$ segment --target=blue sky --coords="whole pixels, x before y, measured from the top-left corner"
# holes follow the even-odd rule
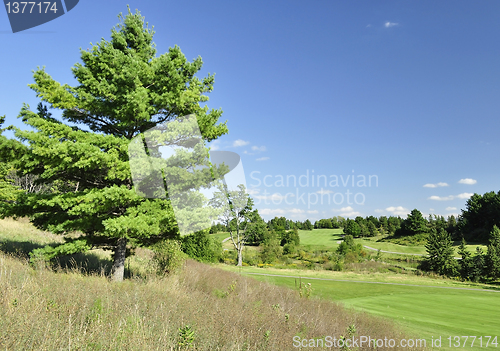
[[[39,101],[27,85],[32,82],[32,70],[41,65],[59,82],[75,85],[70,69],[79,59],[79,47],[85,49],[102,38],[109,39],[111,28],[118,23],[118,13],[127,11],[126,5],[139,10],[156,32],[154,39],[160,54],[177,44],[189,60],[201,55],[205,64],[199,76],[215,73],[215,84],[208,106],[224,110],[223,119],[228,121],[229,133],[212,146],[221,150],[234,151],[241,155],[247,184],[261,213],[266,219],[282,215],[292,219],[316,219],[334,216],[405,215],[414,208],[439,215],[459,214],[470,194],[499,190],[498,135],[500,124],[500,49],[498,45],[500,2],[491,0],[479,2],[461,1],[251,1],[188,1],[178,2],[118,1],[94,2],[82,0],[72,11],[46,24],[15,34],[11,33],[6,11],[0,11],[0,38],[2,45],[0,60],[0,115],[6,115],[8,124],[23,125],[16,117],[24,101],[34,109]]]

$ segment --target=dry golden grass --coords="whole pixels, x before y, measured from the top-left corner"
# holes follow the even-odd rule
[[[398,338],[402,337],[389,322],[380,319],[346,310],[331,302],[301,298],[296,291],[263,283],[189,260],[181,273],[165,278],[131,279],[122,283],[111,283],[105,276],[83,275],[78,272],[55,272],[47,270],[33,270],[28,264],[0,252],[0,348],[8,350],[60,350],[179,350],[179,328],[190,325],[194,331],[194,342],[188,350],[294,350],[292,338],[296,335],[306,338],[319,338],[329,335],[338,337],[345,334],[348,326],[354,324],[356,328],[356,335],[369,335],[373,338]]]
[[[293,350],[293,337],[316,338],[345,335],[349,326],[355,325],[357,336],[370,336],[374,338],[404,338],[391,322],[345,309],[331,302],[301,298],[297,291],[271,285],[189,260],[180,273],[163,278],[154,277],[150,264],[152,251],[138,248],[135,256],[126,260],[130,278],[121,283],[111,283],[106,276],[110,264],[109,253],[101,250],[75,256],[55,270],[32,269],[26,259],[30,248],[61,241],[62,237],[36,230],[27,220],[0,219],[0,350],[245,350]],[[190,346],[180,346],[183,340],[178,330],[190,325],[195,337]]]

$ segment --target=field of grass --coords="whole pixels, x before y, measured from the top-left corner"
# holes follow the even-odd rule
[[[338,246],[337,241],[342,240],[342,229],[315,229],[311,231],[305,230],[299,230],[300,244],[311,249],[319,249],[317,250],[325,249],[334,249]]]
[[[110,270],[82,269],[81,261],[95,259],[94,264],[110,263],[109,252],[94,251],[77,257],[79,269],[33,270],[25,261],[0,253],[0,348],[11,349],[123,349],[155,348],[177,349],[180,339],[179,328],[190,326],[195,330],[197,349],[289,349],[294,335],[310,338],[344,334],[349,324],[356,323],[358,335],[401,338],[403,334],[428,340],[441,336],[445,347],[448,336],[463,335],[483,336],[500,334],[500,320],[495,312],[500,310],[500,291],[484,284],[462,283],[455,280],[389,273],[362,274],[353,272],[342,272],[244,267],[221,265],[216,266],[233,272],[221,273],[218,269],[192,262],[186,266],[181,274],[162,279],[153,277],[147,267],[152,255],[149,250],[139,249],[136,256],[128,258],[128,280],[121,284],[110,283],[106,277]],[[16,221],[0,219],[0,251],[11,252],[27,259],[27,250],[63,240],[60,236],[36,230],[25,220]],[[302,244],[311,249],[334,249],[341,238],[341,230],[300,231]],[[414,253],[391,243],[362,239],[361,243],[388,251]],[[296,289],[299,281],[312,284],[312,299],[299,298]],[[314,298],[341,303],[350,310],[345,310]],[[249,275],[252,279],[244,277],[248,273],[272,274],[277,276]],[[285,286],[295,291],[281,290],[273,285]],[[254,279],[274,284],[261,286]],[[217,239],[227,238],[227,233],[218,233]],[[402,333],[392,324],[394,320],[402,329]],[[366,316],[365,312],[383,319]],[[17,332],[29,329],[29,334]]]
[[[363,239],[355,239],[355,242],[360,243],[364,246],[368,246],[378,250],[379,249],[384,251],[397,252],[408,254],[426,254],[426,250],[424,246],[408,246],[400,245],[389,242],[379,242],[375,240]]]
[[[409,246],[401,245],[385,241],[377,241],[380,237],[375,237],[371,238],[355,239],[355,241],[376,249],[380,249],[386,251],[395,252],[399,252],[407,254],[426,254],[426,249],[424,245],[415,245]],[[486,245],[480,244],[469,244],[465,246],[471,253],[475,253],[478,246],[485,252],[487,251]],[[458,253],[458,249],[459,243],[454,244],[455,253],[455,257],[461,257]]]
[[[220,233],[210,234],[210,237],[214,238],[219,241],[221,242],[225,239],[231,236],[229,234],[228,232],[218,232]]]
[[[34,269],[26,262],[24,252],[20,257],[0,252],[0,349],[7,350],[218,350],[293,350],[293,337],[298,335],[306,339],[345,335],[349,327],[354,324],[358,335],[370,335],[375,338],[391,337],[397,339],[407,336],[392,322],[357,311],[350,311],[332,302],[300,298],[298,292],[258,281],[189,260],[179,273],[161,278],[153,275],[135,274],[121,283],[111,283],[102,270],[100,275],[79,269]],[[29,222],[0,221],[9,231],[0,229],[0,242],[22,240],[38,245],[51,242],[51,234],[29,229]],[[192,332],[193,339],[187,336]]]
[[[490,336],[500,335],[500,320],[496,311],[500,311],[500,291],[484,289],[479,291],[466,289],[483,289],[483,285],[470,285],[443,279],[439,280],[419,277],[398,277],[394,275],[375,275],[374,277],[334,272],[315,273],[316,278],[345,280],[341,281],[308,279],[303,271],[298,272],[244,267],[242,273],[256,272],[280,275],[302,275],[301,281],[312,284],[314,296],[343,303],[347,307],[377,315],[396,321],[410,333],[429,340],[441,336],[444,341],[449,336],[461,335]],[[288,277],[252,275],[255,279],[289,287],[295,290],[298,279]],[[378,280],[384,282],[381,284],[373,283]],[[411,285],[395,285],[397,284],[413,284]],[[460,287],[465,289],[450,289]],[[471,349],[482,349],[475,347]]]

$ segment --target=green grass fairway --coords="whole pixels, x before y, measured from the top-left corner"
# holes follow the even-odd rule
[[[355,239],[355,242],[360,243],[364,246],[366,245],[375,249],[380,249],[385,251],[405,253],[406,254],[426,254],[426,250],[424,246],[408,246],[400,245],[388,242],[378,242],[373,240],[359,239]]]
[[[342,240],[341,236],[342,234],[342,229],[315,229],[311,231],[303,230],[299,230],[300,244],[304,246],[308,246],[312,249],[329,249],[338,247],[337,241]]]
[[[221,233],[210,234],[209,236],[216,239],[217,240],[221,242],[225,239],[231,236],[230,235],[228,232],[219,232]]]
[[[428,344],[432,337],[442,337],[442,349],[447,349],[448,336],[497,336],[500,340],[500,319],[498,313],[500,309],[500,292],[485,290],[478,291],[465,289],[480,289],[464,285],[463,289],[451,289],[439,283],[440,287],[424,286],[411,286],[386,284],[379,284],[367,281],[363,282],[334,281],[311,279],[302,276],[302,282],[312,283],[313,290],[313,296],[340,302],[349,307],[395,320],[412,335],[419,338],[426,338]],[[284,277],[250,275],[255,279],[289,287],[294,289],[299,279]],[[471,349],[485,349],[478,346]],[[261,269],[262,274],[268,270]],[[471,350],[469,341],[467,348]],[[275,270],[269,273],[276,274]],[[281,274],[291,274],[287,272]],[[491,346],[487,349],[495,348]]]

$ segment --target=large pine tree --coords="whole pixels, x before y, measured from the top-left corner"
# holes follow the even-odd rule
[[[428,257],[425,259],[429,269],[443,275],[454,276],[457,272],[457,263],[454,257],[453,243],[450,234],[444,229],[437,230],[432,229],[425,246],[427,251]]]
[[[40,99],[54,108],[62,110],[63,123],[52,118],[44,118],[31,111],[28,106],[23,106],[20,115],[25,123],[32,127],[31,131],[16,130],[15,135],[28,146],[28,150],[14,165],[21,173],[38,175],[41,182],[58,182],[63,185],[50,194],[23,194],[11,210],[11,215],[28,216],[38,228],[62,234],[79,230],[83,235],[56,248],[47,249],[45,253],[51,255],[72,253],[96,247],[103,247],[114,251],[113,279],[118,281],[123,279],[125,257],[128,247],[154,242],[164,238],[178,235],[178,229],[170,201],[161,198],[149,199],[137,195],[133,184],[127,151],[131,140],[142,133],[161,124],[186,115],[195,115],[204,140],[209,141],[227,133],[226,123],[217,123],[223,111],[199,105],[209,99],[205,94],[213,91],[214,75],[199,79],[194,75],[203,67],[200,56],[189,63],[178,46],[157,57],[152,31],[137,10],[134,15],[129,9],[126,17],[120,16],[120,24],[112,29],[110,41],[103,39],[88,50],[80,50],[82,63],[78,63],[71,69],[79,85],[74,87],[58,83],[42,68],[34,72],[34,84],[30,85]]]
[[[487,249],[486,262],[487,264],[488,274],[491,278],[496,279],[500,278],[500,230],[495,224],[490,234],[489,243]]]

